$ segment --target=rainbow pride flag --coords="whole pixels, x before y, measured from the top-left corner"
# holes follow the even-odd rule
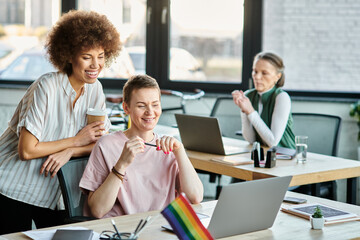
[[[192,208],[189,203],[184,196],[180,195],[165,208],[161,213],[167,220],[171,226],[174,232],[180,240],[213,240],[213,238],[206,228],[205,228]]]

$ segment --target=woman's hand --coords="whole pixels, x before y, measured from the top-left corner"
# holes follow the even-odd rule
[[[239,106],[242,111],[243,112],[247,115],[255,111],[249,99],[249,98],[246,97],[243,91],[240,91],[236,90],[232,92],[233,100],[236,105]]]
[[[168,136],[164,136],[156,140],[157,151],[162,151],[167,154],[172,151],[174,153],[179,169],[179,175],[180,187],[178,191],[184,192],[191,203],[196,204],[201,202],[203,198],[203,186],[190,160],[189,159],[182,143],[177,140],[176,138]]]
[[[91,213],[94,217],[101,218],[112,209],[114,205],[117,200],[119,189],[122,184],[122,179],[110,171],[110,172],[105,180],[94,192],[89,192],[88,203]],[[129,140],[125,142],[121,155],[118,160],[114,167],[118,172],[125,175],[126,168],[134,161],[135,156],[139,153],[144,152],[145,143],[143,139],[137,136],[129,138]]]
[[[105,130],[104,126],[104,122],[100,121],[97,121],[90,124],[89,124],[79,131],[75,137],[76,141],[76,144],[78,147],[87,145],[91,143],[95,142],[103,135]]]
[[[43,164],[40,170],[40,174],[41,174],[45,173],[45,177],[47,177],[49,173],[51,174],[51,178],[53,178],[57,173],[61,167],[69,161],[72,156],[73,152],[72,149],[69,148],[54,154],[51,154]]]
[[[174,151],[174,152],[178,150],[179,149],[183,148],[183,144],[176,139],[176,138],[169,136],[164,136],[159,139],[156,140],[156,144],[157,146],[156,150],[159,151],[163,151],[165,154],[169,154],[169,152]]]
[[[131,164],[135,157],[138,153],[144,152],[145,144],[143,139],[137,136],[130,138],[125,144],[123,148],[123,150],[120,157],[117,162],[115,166],[116,170],[123,174],[125,173],[125,169]]]

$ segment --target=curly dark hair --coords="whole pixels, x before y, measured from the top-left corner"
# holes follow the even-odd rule
[[[72,10],[62,16],[49,32],[45,46],[50,61],[60,71],[69,75],[72,75],[72,65],[69,63],[72,58],[81,51],[87,50],[96,47],[100,47],[104,48],[105,56],[105,65],[108,67],[114,58],[119,55],[121,48],[120,35],[112,23],[108,20],[106,16],[93,11]]]

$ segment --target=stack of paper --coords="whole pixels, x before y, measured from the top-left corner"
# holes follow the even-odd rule
[[[276,153],[276,159],[290,160],[295,157],[296,153],[296,151],[295,149],[280,147],[275,147]]]

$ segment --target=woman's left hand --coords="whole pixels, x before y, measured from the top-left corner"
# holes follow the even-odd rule
[[[45,162],[43,164],[40,170],[40,174],[44,173],[45,175],[46,178],[49,174],[50,173],[52,178],[55,177],[60,168],[69,161],[72,156],[72,150],[70,149],[65,149],[65,150],[49,155],[49,156]]]
[[[166,154],[168,154],[173,151],[183,148],[183,147],[182,143],[177,140],[176,138],[169,136],[164,136],[159,139],[156,140],[157,149],[155,150],[159,151],[163,151]]]

